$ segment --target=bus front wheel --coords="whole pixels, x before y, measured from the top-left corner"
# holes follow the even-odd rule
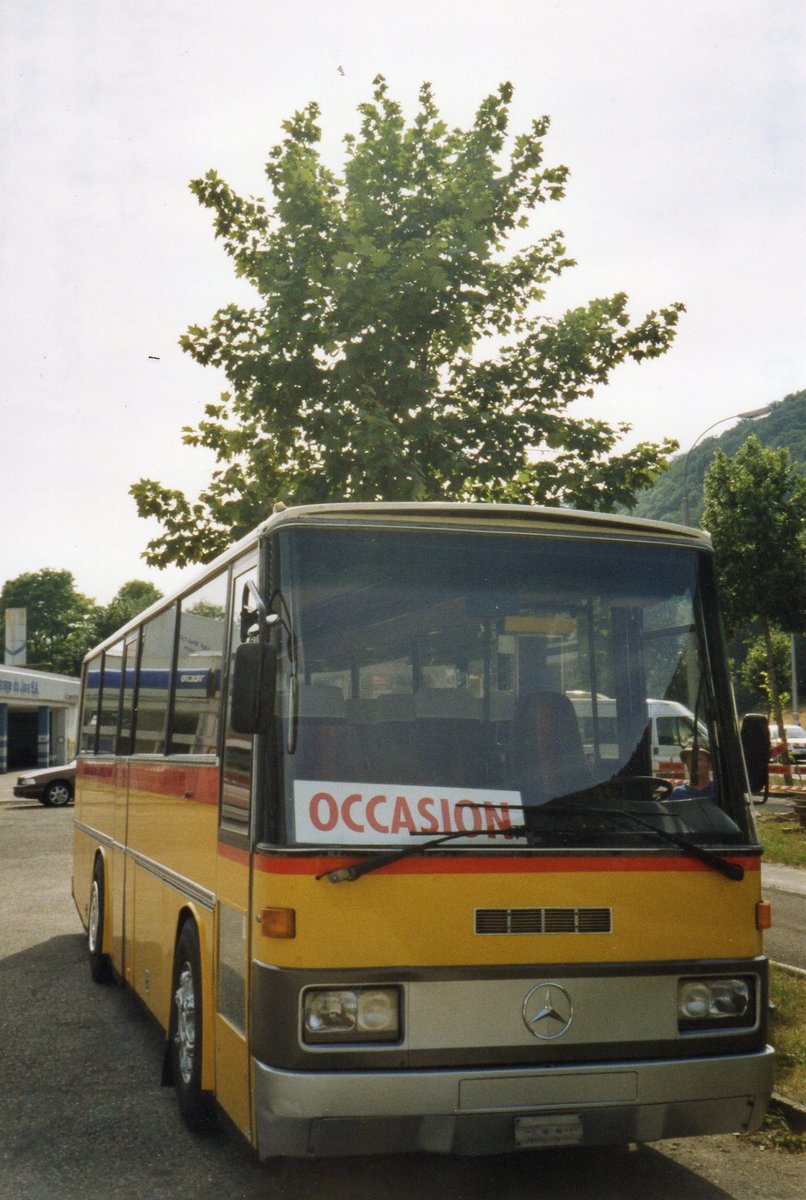
[[[99,859],[94,866],[91,888],[87,932],[87,942],[89,954],[91,978],[98,983],[109,983],[113,977],[109,958],[103,951],[105,911],[105,880],[103,864]]]
[[[169,1046],[172,1075],[181,1114],[188,1128],[195,1132],[208,1132],[215,1124],[214,1108],[211,1095],[203,1091],[201,1085],[202,1057],[202,982],[198,930],[193,920],[187,920],[183,926],[176,947],[173,975],[173,1000],[169,1032]]]

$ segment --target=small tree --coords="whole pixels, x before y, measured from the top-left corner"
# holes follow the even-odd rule
[[[100,612],[95,602],[77,591],[72,573],[66,570],[44,569],[36,572],[24,573],[5,583],[0,594],[0,610],[2,617],[0,636],[4,642],[5,608],[25,608],[27,612],[27,659],[30,664],[73,675],[78,674],[84,654],[96,639]]]
[[[767,646],[764,638],[760,637],[750,642],[739,671],[739,678],[744,690],[755,698],[754,703],[761,699],[769,715],[773,714],[773,699],[770,686]],[[779,681],[785,677],[790,657],[790,637],[778,630],[772,630],[771,637],[775,667],[775,676]],[[782,690],[780,696],[782,707],[792,698]]]
[[[122,585],[109,604],[100,610],[98,626],[98,640],[104,639],[156,601],[162,597],[162,592],[149,581],[132,580]]]
[[[795,633],[806,629],[806,481],[794,470],[788,449],[765,449],[752,434],[732,459],[718,451],[704,482],[705,504],[702,523],[712,536],[716,556],[722,605],[726,623],[731,633],[757,619],[761,625],[767,664],[767,681],[773,714],[782,740],[786,746],[779,676],[773,637],[775,627]]]
[[[273,203],[239,197],[214,171],[190,184],[200,203],[213,211],[215,228],[238,273],[256,289],[256,307],[226,306],[205,327],[191,326],[180,344],[197,362],[221,368],[231,385],[196,428],[184,428],[184,442],[212,449],[218,465],[198,502],[145,478],[131,487],[141,517],[156,516],[164,532],[148,544],[145,558],[155,566],[206,559],[265,516],[277,499],[297,503],[339,500],[490,500],[577,505],[609,511],[632,502],[665,466],[672,440],[615,453],[616,442],[630,427],[572,416],[571,405],[608,379],[617,364],[660,356],[673,340],[682,304],[672,304],[632,325],[624,293],[593,301],[554,320],[539,312],[548,283],[572,265],[558,231],[513,251],[510,237],[528,225],[532,209],[564,197],[567,168],[544,165],[545,116],[506,147],[512,89],[507,83],[483,101],[469,130],[447,128],[426,85],[421,89],[419,110],[410,127],[379,77],[370,102],[363,104],[360,136],[347,136],[344,176],[333,174],[319,158],[319,109],[313,103],[284,124],[286,139],[272,150],[266,169]]]

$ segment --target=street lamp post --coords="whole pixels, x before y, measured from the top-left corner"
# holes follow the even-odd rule
[[[690,510],[688,486],[688,466],[689,456],[698,444],[713,428],[725,422],[738,419],[755,419],[768,414],[773,408],[772,403],[760,408],[742,412],[717,420],[700,433],[690,447],[685,456],[683,470],[683,488],[682,521],[684,525],[690,525]]]

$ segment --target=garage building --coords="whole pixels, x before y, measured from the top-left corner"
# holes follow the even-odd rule
[[[78,678],[5,665],[0,667],[0,775],[13,770],[64,764],[74,758],[80,693],[80,682]]]

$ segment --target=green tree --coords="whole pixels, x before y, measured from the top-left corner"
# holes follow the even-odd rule
[[[756,620],[760,623],[766,656],[767,680],[772,710],[781,738],[785,741],[778,666],[776,662],[774,629],[801,633],[806,627],[806,481],[793,467],[788,449],[765,449],[752,434],[732,459],[718,451],[704,482],[705,504],[702,523],[712,536],[716,557],[722,607],[730,634]]]
[[[100,612],[95,602],[77,591],[72,572],[46,568],[36,572],[24,573],[5,583],[0,594],[0,610],[2,614],[0,637],[4,638],[5,608],[25,608],[27,612],[27,663],[69,675],[78,675],[83,656],[96,639]]]
[[[153,480],[142,479],[131,488],[141,517],[157,517],[164,531],[149,543],[144,557],[154,565],[204,560],[263,518],[277,500],[300,503],[340,500],[486,500],[577,505],[605,510],[626,504],[662,470],[675,442],[645,443],[619,454],[615,445],[629,427],[574,416],[572,404],[606,382],[617,364],[659,356],[671,345],[682,306],[676,302],[632,324],[623,292],[551,318],[540,311],[548,284],[573,264],[556,230],[525,245],[531,210],[564,196],[568,169],[544,164],[545,116],[509,142],[510,84],[484,99],[469,129],[450,129],[441,118],[429,86],[422,86],[417,114],[409,125],[379,76],[371,100],[361,105],[360,135],[347,135],[344,172],[337,176],[320,160],[319,108],[313,103],[284,123],[285,139],[271,151],[266,170],[272,201],[241,197],[213,171],[190,185],[200,203],[214,213],[214,227],[238,274],[256,289],[255,307],[227,305],[205,327],[191,326],[180,344],[197,362],[222,369],[230,385],[195,428],[184,428],[184,442],[213,450],[217,464],[197,503]]]
[[[110,603],[100,610],[98,625],[98,640],[102,640],[110,635],[150,605],[162,597],[162,592],[149,582],[140,580],[132,580],[122,585]]]
[[[739,671],[739,680],[746,694],[750,694],[754,699],[754,703],[761,699],[769,715],[773,710],[773,700],[771,692],[766,640],[762,637],[758,637],[750,642]],[[771,635],[776,677],[779,681],[785,679],[790,664],[790,636],[778,630],[773,629]],[[782,690],[779,696],[783,707],[791,697]]]

